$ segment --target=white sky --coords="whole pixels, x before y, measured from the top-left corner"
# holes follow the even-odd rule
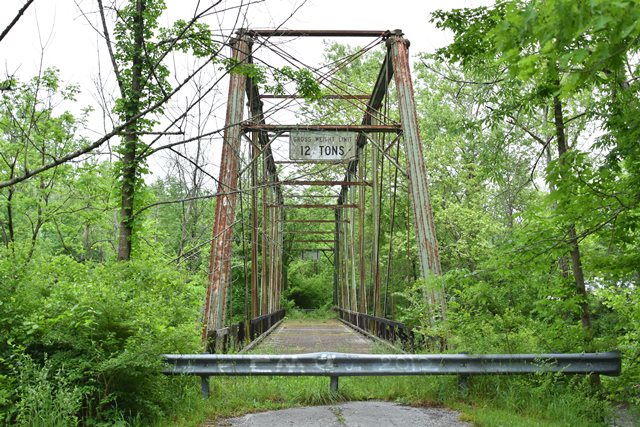
[[[57,66],[64,81],[79,84],[83,92],[77,107],[97,104],[98,96],[96,81],[109,79],[108,91],[116,95],[104,41],[91,25],[99,25],[96,0],[36,0],[5,39],[0,44],[0,79],[12,74],[25,81],[37,74],[39,67]],[[237,9],[209,17],[206,21],[213,28],[229,33],[236,20],[240,20],[240,27],[255,28],[273,28],[285,22],[281,28],[296,29],[340,29],[371,30],[402,29],[411,43],[410,52],[414,55],[419,52],[432,52],[450,41],[449,35],[437,29],[428,21],[433,10],[480,6],[493,2],[485,0],[306,0],[253,0],[256,4],[245,7],[243,15],[238,17]],[[322,39],[307,38],[287,44],[287,51],[311,64],[320,60],[323,46]],[[179,18],[189,19],[199,2],[201,9],[211,4],[212,0],[167,0],[167,13],[162,22],[167,25]],[[26,0],[3,0],[0,9],[0,31],[5,28]],[[109,123],[105,123],[97,108],[85,133],[92,140],[111,128]],[[180,56],[172,60],[172,70],[189,69],[194,63],[179,64]],[[210,101],[211,105],[224,106],[225,91],[222,85],[215,101]],[[211,126],[221,126],[225,113],[223,108],[215,114]],[[367,39],[340,39],[343,43],[367,44]],[[220,6],[240,4],[241,0],[225,0]],[[103,0],[107,6],[114,0]],[[245,6],[250,0],[242,0]]]

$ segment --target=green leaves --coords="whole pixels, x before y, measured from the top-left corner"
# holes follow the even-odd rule
[[[197,320],[203,289],[197,285],[185,283],[184,276],[156,259],[127,263],[81,264],[67,257],[45,257],[15,281],[11,292],[6,281],[0,282],[0,297],[4,302],[9,291],[15,297],[10,307],[0,307],[0,325],[3,329],[3,339],[0,343],[0,372],[13,374],[23,372],[17,392],[8,396],[9,401],[0,402],[0,409],[33,407],[32,412],[18,410],[17,417],[60,416],[80,416],[79,407],[69,404],[70,412],[52,407],[49,414],[42,413],[42,405],[62,402],[57,397],[82,395],[83,402],[89,409],[82,412],[83,422],[89,422],[88,417],[98,421],[130,414],[150,421],[161,412],[171,408],[172,390],[160,373],[161,365],[159,354],[167,352],[197,352],[199,342],[193,328]],[[23,344],[22,349],[5,344],[7,339]],[[7,324],[5,318],[5,314],[21,321]],[[3,382],[0,386],[0,396],[6,396],[5,384],[12,384]],[[41,396],[40,403],[34,400],[34,393],[50,393]],[[25,418],[24,423],[30,425],[36,419]],[[33,381],[32,375],[38,376],[39,381]]]
[[[432,147],[449,146],[449,150],[436,151],[433,157],[434,210],[437,216],[442,259],[454,268],[468,268],[470,274],[447,281],[450,297],[449,322],[458,335],[452,339],[453,344],[474,350],[503,345],[497,337],[529,343],[535,348],[571,349],[624,347],[628,355],[623,362],[629,371],[618,386],[617,396],[629,397],[629,384],[637,381],[639,369],[637,362],[637,328],[623,326],[633,324],[636,313],[628,310],[637,297],[637,273],[640,220],[640,144],[640,91],[638,62],[640,7],[638,0],[578,0],[522,1],[507,0],[493,7],[436,12],[433,17],[438,27],[454,31],[454,43],[438,51],[437,59],[445,64],[425,63],[434,72],[424,77],[441,107],[424,111],[432,134],[446,134],[433,140]],[[475,139],[481,139],[480,149],[496,159],[494,170],[475,169],[487,187],[479,188],[465,178],[465,166],[456,150],[473,147]],[[462,145],[454,142],[462,128],[449,105],[461,106],[472,99],[465,112],[481,125],[476,128],[470,127]],[[490,229],[497,212],[489,207],[497,200],[503,200],[513,219],[507,229]],[[469,267],[451,255],[485,239],[491,242],[484,253],[468,251]],[[491,146],[492,138],[483,129],[502,130],[506,143]],[[516,188],[526,189],[527,198],[513,191],[509,181],[516,177],[524,178]],[[456,124],[452,129],[432,126],[433,117]],[[513,330],[531,330],[531,334],[511,335]],[[584,325],[591,311],[593,328]],[[449,176],[438,163],[443,162],[450,167]],[[511,170],[503,168],[505,160],[513,162]],[[577,276],[586,276],[581,290]],[[450,83],[437,81],[441,75]]]
[[[159,29],[159,41],[156,47],[167,49],[174,49],[186,53],[192,53],[195,57],[202,58],[213,55],[218,52],[220,46],[213,42],[213,36],[208,25],[198,22],[188,22],[181,19],[174,22],[172,27]]]
[[[316,101],[322,98],[322,92],[319,84],[311,72],[305,68],[294,69],[288,66],[284,66],[278,69],[272,69],[272,84],[264,84],[264,91],[278,95],[283,95],[287,93],[286,88],[286,84],[293,82],[296,87],[296,92],[307,100],[312,101]]]

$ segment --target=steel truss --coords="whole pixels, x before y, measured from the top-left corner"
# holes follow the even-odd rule
[[[334,303],[341,308],[381,316],[385,315],[380,269],[380,216],[382,205],[382,166],[385,158],[398,172],[400,165],[388,152],[395,143],[404,148],[407,180],[413,215],[421,278],[425,279],[441,273],[435,230],[409,66],[408,42],[400,31],[304,31],[282,30],[240,30],[230,44],[234,65],[253,64],[253,47],[256,39],[266,40],[272,37],[342,37],[374,37],[386,43],[386,54],[372,91],[364,105],[362,95],[349,93],[348,89],[327,87],[332,93],[325,97],[353,103],[364,112],[361,124],[329,125],[287,125],[267,123],[262,99],[281,99],[287,102],[298,99],[298,95],[278,95],[260,94],[258,84],[245,73],[231,73],[213,230],[202,336],[207,350],[211,351],[210,340],[215,332],[224,328],[231,283],[231,260],[239,178],[246,169],[250,174],[251,267],[250,278],[250,317],[255,318],[280,310],[280,299],[285,283],[283,269],[285,234],[288,243],[333,243],[333,248],[306,248],[333,252],[334,274]],[[358,133],[356,158],[344,164],[346,170],[344,180],[312,180],[296,179],[280,181],[276,164],[303,162],[275,161],[271,147],[273,140],[292,130],[350,131]],[[283,186],[339,186],[341,190],[336,204],[284,204]],[[293,240],[285,231],[285,224],[294,223],[334,223],[333,240]],[[328,209],[335,210],[335,219],[288,220],[284,211],[291,208]],[[382,108],[392,82],[395,86],[400,123],[389,120]],[[434,308],[431,312],[434,322],[444,317],[443,291],[433,288],[425,297]],[[251,162],[241,170],[239,154],[243,135],[250,141]],[[363,165],[368,144],[371,148],[371,171],[365,173]],[[371,215],[372,233],[365,237],[366,215]],[[372,248],[368,270],[365,248]],[[249,118],[244,117],[245,100],[249,107]],[[372,197],[369,205],[365,199],[369,192]],[[327,75],[322,75],[321,81],[326,85]],[[392,143],[384,137],[391,133]]]

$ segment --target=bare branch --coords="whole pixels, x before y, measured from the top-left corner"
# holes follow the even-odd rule
[[[132,117],[122,124],[114,128],[109,132],[91,144],[66,155],[31,171],[27,171],[22,175],[9,180],[0,182],[0,189],[14,185],[57,166],[88,153],[97,148],[109,140],[114,136],[119,134],[129,126],[141,117],[155,110],[166,103],[171,97],[179,91],[197,75],[213,58],[217,54],[214,54],[191,74],[179,85],[164,97],[149,107]]]
[[[120,90],[121,96],[124,96],[125,92],[123,87],[123,83],[120,71],[115,58],[113,50],[105,17],[103,4],[102,0],[98,0],[99,10],[102,24],[103,28],[103,35],[105,39],[110,58],[116,79],[118,85]]]
[[[1,42],[19,20],[25,12],[33,2],[35,0],[28,0],[26,4],[20,9],[14,18],[9,24],[2,32],[0,35],[0,42]]]

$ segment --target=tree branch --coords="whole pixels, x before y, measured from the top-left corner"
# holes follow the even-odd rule
[[[14,18],[2,32],[0,35],[0,42],[1,42],[19,20],[25,12],[33,2],[35,0],[28,0],[26,4],[20,9]]]
[[[110,58],[118,86],[120,90],[121,96],[125,97],[124,96],[125,92],[123,87],[123,83],[118,65],[114,55],[106,21],[104,11],[102,0],[98,0],[99,11],[103,28],[103,35],[105,39]]]
[[[22,175],[9,180],[0,182],[0,189],[14,185],[57,166],[83,155],[97,148],[109,140],[114,136],[119,134],[129,126],[141,117],[155,110],[164,104],[175,94],[179,91],[195,77],[204,67],[208,65],[214,54],[190,75],[179,85],[164,97],[149,107],[132,117],[122,124],[114,128],[108,133],[91,144],[66,155],[48,164],[42,166],[32,171],[27,171]]]

